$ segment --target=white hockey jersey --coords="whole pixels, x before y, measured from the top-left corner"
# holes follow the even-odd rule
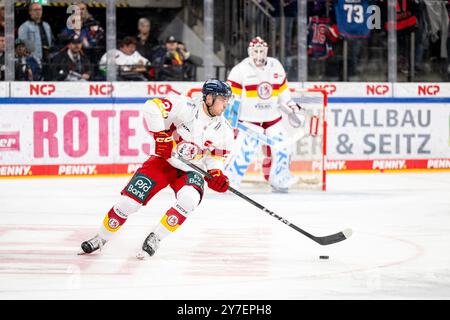
[[[145,124],[150,132],[158,132],[164,130],[170,130],[177,144],[176,151],[185,158],[189,159],[193,163],[206,170],[215,169],[223,169],[224,163],[231,149],[231,145],[233,142],[233,131],[229,123],[223,116],[209,117],[203,109],[203,101],[195,101],[185,96],[174,94],[168,94],[165,99],[155,99],[149,100],[145,103],[143,115]],[[168,161],[171,165],[184,171],[192,171],[192,169],[173,156]]]
[[[252,63],[250,58],[247,58],[242,61],[231,70],[227,81],[230,85],[235,98],[241,101],[239,112],[239,120],[254,122],[263,122],[275,120],[281,116],[281,112],[279,108],[280,104],[286,104],[291,100],[291,96],[288,87],[286,75],[284,68],[278,60],[274,58],[268,57],[266,66],[258,68]]]

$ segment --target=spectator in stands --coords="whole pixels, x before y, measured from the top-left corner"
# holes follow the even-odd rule
[[[77,24],[74,20],[71,26],[66,26],[58,36],[58,38],[61,47],[65,47],[70,41],[74,35],[77,35],[78,37],[81,41],[83,48],[85,48],[89,47],[89,43],[88,36],[89,38],[88,29],[83,27],[83,22],[81,21],[80,20]]]
[[[86,25],[91,21],[95,20],[93,16],[89,13],[86,3],[85,3],[81,1],[75,4],[79,7],[79,8],[82,21],[83,25]]]
[[[67,49],[61,52],[54,58],[52,66],[53,68],[53,80],[58,81],[85,81],[90,80],[92,74],[90,62],[88,58],[83,54],[82,49],[82,41],[78,35],[74,35],[71,39]]]
[[[156,47],[157,47],[158,43],[157,41],[150,32],[151,30],[151,24],[149,19],[145,18],[140,18],[138,22],[138,29],[139,33],[137,36],[137,50],[139,53],[150,61],[152,61],[152,57]]]
[[[178,48],[182,54],[184,58],[183,71],[183,80],[191,81],[195,81],[196,79],[196,71],[197,67],[202,66],[203,62],[202,58],[199,57],[192,54],[188,50],[183,42],[179,41],[178,42]]]
[[[5,80],[5,39],[4,34],[0,32],[0,80]]]
[[[4,33],[5,29],[5,10],[3,6],[1,6],[0,9],[0,32],[3,33]]]
[[[31,3],[28,8],[30,19],[21,25],[18,30],[18,39],[25,43],[28,49],[30,49],[32,55],[40,65],[45,67],[53,45],[54,39],[50,25],[46,22],[42,20],[43,10],[41,5],[37,3]]]
[[[19,40],[15,46],[15,81],[37,81],[41,80],[42,76],[41,68],[36,60],[30,53],[28,49],[25,44]]]
[[[118,80],[147,81],[150,68],[150,61],[136,51],[137,40],[133,37],[127,36],[120,41],[119,46],[119,50],[114,51],[115,62],[118,67]],[[107,53],[105,53],[99,62],[101,71],[106,75],[107,61]]]
[[[163,48],[158,51],[154,59],[154,63],[158,68],[157,76],[157,80],[164,81],[179,81],[183,80],[184,76],[183,64],[185,63],[187,51],[183,52],[180,48],[178,42],[174,36],[169,36],[166,40]]]

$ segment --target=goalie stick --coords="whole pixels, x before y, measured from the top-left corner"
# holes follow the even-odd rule
[[[296,134],[292,137],[284,141],[278,142],[273,139],[262,133],[257,132],[246,126],[242,123],[240,121],[237,125],[237,129],[238,129],[251,137],[253,137],[260,141],[262,143],[271,147],[275,149],[281,149],[289,145],[290,144],[294,143],[307,135],[306,133],[300,132]]]
[[[315,236],[302,229],[280,216],[276,214],[262,205],[243,194],[237,190],[229,186],[228,190],[243,199],[252,204],[264,212],[268,214],[277,219],[288,226],[301,233],[312,240],[321,245],[328,245],[336,243],[344,240],[348,238],[352,235],[352,230],[348,228],[342,231],[331,235],[325,236]],[[175,157],[188,166],[200,173],[208,177],[211,177],[209,173],[205,171],[189,161],[185,159],[182,156],[178,155]]]

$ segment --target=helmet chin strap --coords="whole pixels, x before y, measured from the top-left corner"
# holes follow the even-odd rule
[[[215,95],[213,98],[212,104],[210,105],[207,104],[206,99],[204,102],[206,106],[206,110],[209,116],[211,117],[215,117],[216,115],[211,114],[210,109],[213,106],[216,99]]]

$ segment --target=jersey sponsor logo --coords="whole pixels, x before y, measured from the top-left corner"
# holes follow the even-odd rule
[[[156,184],[153,180],[143,174],[138,172],[133,177],[126,187],[124,191],[134,198],[143,203],[148,197],[151,191]]]
[[[271,108],[271,104],[266,104],[268,103],[264,104],[259,103],[254,106],[256,108],[254,109],[262,110],[269,109]]]
[[[187,184],[196,186],[203,190],[204,185],[204,181],[202,177],[198,173],[190,171],[191,172],[187,172],[188,177],[187,178]]]
[[[273,89],[271,84],[267,82],[263,82],[258,85],[257,90],[258,96],[262,99],[266,100],[271,98],[272,96]]]
[[[195,143],[183,141],[177,145],[177,151],[179,155],[188,160],[194,159],[200,152],[201,154],[201,150]]]

